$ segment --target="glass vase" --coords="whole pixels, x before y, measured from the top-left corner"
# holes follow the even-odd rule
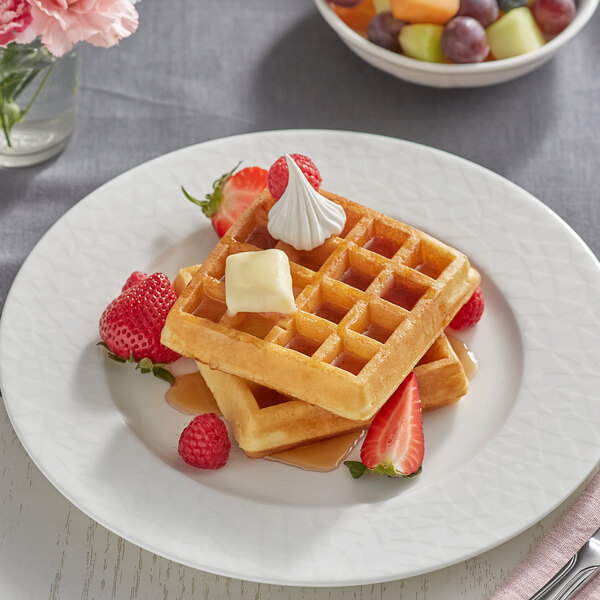
[[[30,44],[12,44],[0,49],[0,167],[21,167],[34,165],[49,159],[59,153],[67,144],[74,130],[76,110],[76,96],[79,74],[79,59],[76,49],[59,58],[53,57],[37,39]]]

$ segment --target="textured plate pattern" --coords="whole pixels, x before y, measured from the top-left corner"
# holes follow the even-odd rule
[[[23,265],[6,303],[0,330],[0,372],[6,407],[22,443],[44,474],[67,498],[106,527],[147,549],[192,566],[228,576],[272,583],[307,585],[353,585],[410,576],[460,561],[509,539],[558,505],[595,467],[600,446],[600,406],[596,398],[600,382],[600,269],[591,252],[558,217],[521,189],[476,165],[435,150],[389,138],[342,132],[292,131],[261,133],[214,141],[178,151],[143,165],[106,184],[78,204],[49,231]],[[265,461],[251,461],[235,451],[226,468],[214,474],[189,470],[176,456],[177,437],[188,419],[163,403],[164,386],[106,361],[95,346],[99,314],[133,269],[162,269],[172,277],[180,266],[201,262],[217,240],[204,217],[180,196],[179,185],[201,192],[239,160],[266,166],[285,151],[310,154],[322,171],[325,187],[419,227],[466,252],[482,273],[488,309],[482,322],[467,336],[482,365],[467,397],[455,406],[428,415],[425,423],[427,447],[423,474],[410,483],[374,478],[354,481],[342,470],[327,474],[309,473]]]

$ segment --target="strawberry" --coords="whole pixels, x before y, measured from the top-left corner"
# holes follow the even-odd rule
[[[411,373],[378,412],[369,428],[361,449],[361,462],[353,461],[345,462],[354,478],[358,478],[366,471],[396,477],[414,476],[420,472],[424,454],[424,441],[421,404],[416,375]]]
[[[269,190],[272,196],[278,200],[283,194],[287,186],[289,177],[287,162],[285,156],[280,156],[269,169],[267,181]],[[299,167],[311,185],[318,191],[320,188],[322,181],[321,175],[313,162],[309,157],[299,154],[291,154],[290,156]]]
[[[176,300],[176,295],[167,276],[162,273],[155,273],[126,290],[110,303],[101,316],[99,327],[100,336],[102,340],[100,344],[107,348],[109,358],[121,362],[134,362],[143,373],[152,372],[158,377],[172,383],[174,379],[172,374],[165,368],[165,364],[177,360],[180,355],[161,344],[160,337],[168,313]]]
[[[144,280],[149,276],[142,272],[138,271],[134,271],[128,278],[122,288],[122,292],[123,292]]]
[[[178,446],[178,452],[185,462],[195,467],[205,469],[219,469],[225,465],[229,456],[231,445],[225,424],[215,413],[206,413],[195,417],[182,432]]]
[[[198,200],[194,198],[182,187],[183,194],[191,201],[201,207],[205,215],[210,218],[214,229],[221,238],[237,218],[242,214],[255,198],[267,185],[267,171],[258,167],[247,167],[237,172],[239,165],[223,175],[213,183],[213,190],[205,196],[206,200]]]
[[[459,330],[466,329],[472,327],[481,319],[485,306],[483,294],[481,289],[479,286],[471,297],[455,316],[449,325],[452,329]]]

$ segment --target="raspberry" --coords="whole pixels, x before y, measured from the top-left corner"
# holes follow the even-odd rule
[[[142,272],[138,271],[134,271],[128,278],[122,288],[122,292],[123,292],[144,280],[148,278],[148,275]]]
[[[280,156],[269,169],[267,181],[268,188],[273,197],[278,200],[283,194],[288,184],[288,168],[285,156]],[[311,185],[318,191],[322,182],[321,176],[317,168],[309,157],[298,154],[290,154],[292,158],[299,167]]]
[[[226,427],[222,420],[214,413],[206,413],[195,417],[183,431],[180,437],[178,448],[178,452],[185,462],[195,467],[205,469],[218,469],[224,466],[228,459],[231,446]]]
[[[450,323],[450,327],[456,330],[466,329],[471,327],[479,321],[484,311],[484,297],[480,287],[478,287],[468,301],[459,311]]]

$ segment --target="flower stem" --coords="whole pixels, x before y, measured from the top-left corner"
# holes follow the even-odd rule
[[[30,109],[39,95],[54,68],[56,62],[53,62],[49,67],[41,82],[33,96],[26,107],[21,113],[19,118],[19,122],[23,120]]]
[[[11,128],[7,126],[7,124],[4,116],[4,112],[3,110],[0,114],[0,119],[2,123],[2,127],[8,147],[12,147],[12,141],[10,133],[11,133]]]

